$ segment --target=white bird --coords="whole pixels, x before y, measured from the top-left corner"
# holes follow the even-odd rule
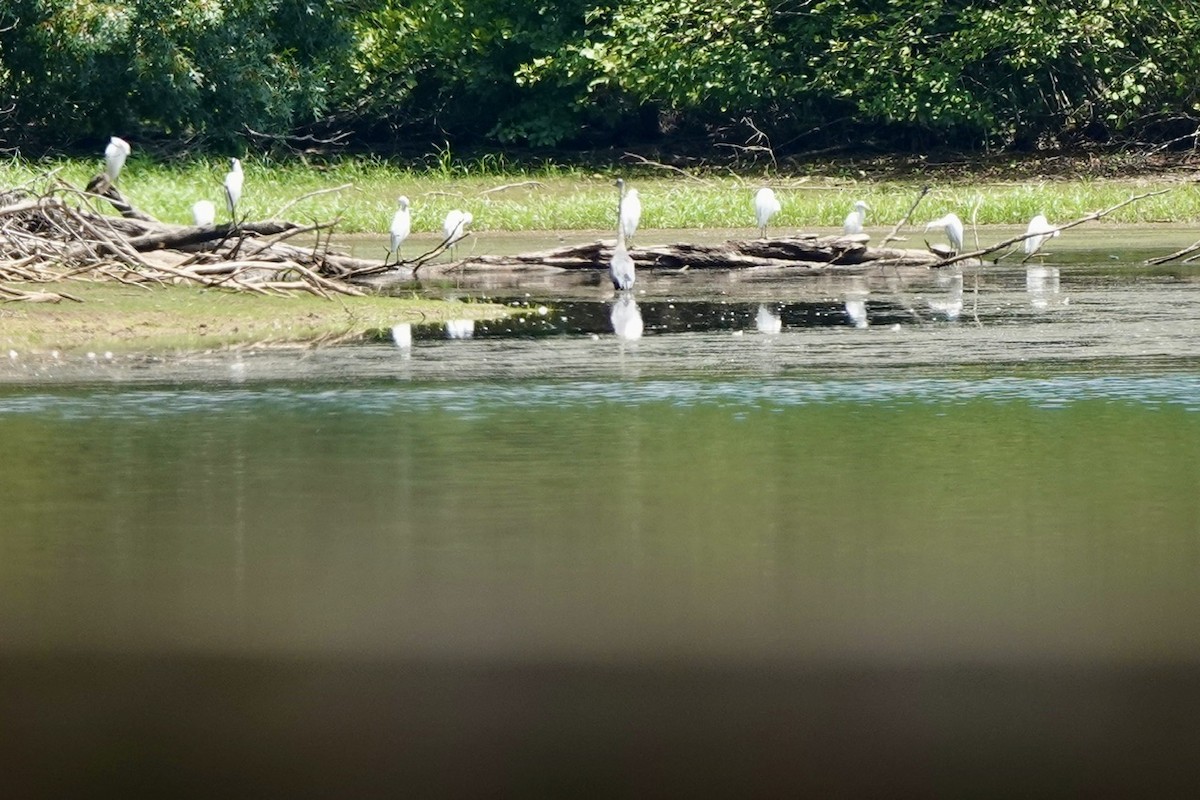
[[[1054,230],[1044,215],[1038,214],[1030,221],[1025,234],[1037,234],[1024,239],[1024,251],[1028,256],[1037,252],[1049,238],[1059,236],[1060,230]]]
[[[127,157],[131,152],[131,145],[120,137],[113,136],[105,149],[105,171],[112,183],[116,182],[117,178],[123,167]]]
[[[207,227],[211,226],[215,223],[216,211],[215,206],[210,200],[198,200],[191,207],[194,225],[198,227]]]
[[[442,228],[446,245],[452,252],[457,242],[466,237],[466,227],[472,223],[473,215],[469,212],[465,212],[458,209],[452,209],[445,217]]]
[[[633,287],[636,277],[634,261],[628,252],[626,245],[625,204],[628,200],[623,179],[618,179],[616,183],[619,192],[618,209],[617,241],[610,259],[610,275],[614,288],[619,291],[629,290]]]
[[[626,239],[632,240],[639,225],[642,211],[638,190],[630,188],[627,192],[623,179],[618,179],[617,185],[621,193],[622,200],[619,209],[619,219],[620,227]]]
[[[411,216],[409,208],[409,199],[405,196],[399,196],[397,203],[398,209],[393,216],[389,229],[389,254],[399,260],[399,252],[401,245],[411,232]]]
[[[766,229],[770,219],[781,211],[781,205],[773,190],[767,187],[762,187],[756,193],[754,199],[754,207],[756,219],[760,232],[760,238],[766,238]]]
[[[236,209],[242,195],[244,176],[241,161],[234,157],[231,161],[231,168],[224,178],[224,185],[227,209],[232,219],[236,220]]]
[[[631,341],[639,339],[643,336],[644,325],[640,310],[632,295],[628,293],[623,293],[615,300],[610,315],[610,319],[614,332],[619,339]]]
[[[925,232],[935,228],[942,228],[956,254],[962,251],[964,230],[963,224],[957,215],[952,212],[925,225]]]
[[[854,203],[852,209],[845,218],[843,224],[844,235],[849,235],[862,233],[865,222],[866,212],[870,210],[868,205],[863,201],[859,200]]]

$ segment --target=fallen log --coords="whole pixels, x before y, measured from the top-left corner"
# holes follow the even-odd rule
[[[632,248],[628,251],[639,271],[678,271],[708,269],[802,269],[813,273],[861,271],[878,266],[931,266],[939,261],[939,256],[925,251],[869,246],[869,237],[865,233],[846,236],[824,236],[810,235],[768,240],[732,240],[712,245],[682,243]],[[590,270],[607,269],[615,243],[607,240],[542,251],[505,256],[481,255],[443,264],[425,264],[421,271],[422,276],[454,273],[474,273],[505,270]]]

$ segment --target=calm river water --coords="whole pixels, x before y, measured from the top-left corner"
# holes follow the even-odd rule
[[[522,318],[465,329],[416,328],[411,348],[399,349],[384,331],[377,341],[313,350],[46,359],[17,355],[0,368],[0,785],[8,796],[227,796],[1096,795],[1191,792],[1200,768],[1200,283],[1189,268],[1144,269],[1140,239],[1065,244],[1042,264],[946,273],[807,279],[754,275],[654,276],[623,310],[595,280],[502,287],[441,284],[426,291],[518,303]]]

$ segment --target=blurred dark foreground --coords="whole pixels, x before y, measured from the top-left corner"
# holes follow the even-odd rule
[[[452,663],[78,655],[70,657],[11,656],[0,659],[0,787],[5,797],[622,796],[1012,797],[1192,796],[1200,782],[1200,671],[1193,665],[1089,669],[1060,666],[809,666],[787,663],[727,666]]]

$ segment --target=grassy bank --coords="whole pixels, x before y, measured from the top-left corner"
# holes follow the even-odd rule
[[[913,219],[924,221],[952,210],[968,221],[975,212],[979,224],[1022,224],[1040,212],[1054,221],[1069,220],[1150,190],[1173,187],[1175,191],[1125,207],[1107,219],[1113,222],[1200,222],[1200,188],[1185,173],[1127,178],[1065,177],[1047,178],[1028,171],[992,167],[972,174],[969,164],[959,169],[909,169],[902,178],[873,179],[850,168],[823,174],[765,178],[728,175],[687,176],[660,169],[621,172],[642,192],[644,228],[753,227],[751,197],[761,184],[775,187],[784,206],[775,224],[782,227],[838,226],[854,200],[865,199],[873,208],[867,224],[881,226],[899,220],[924,182],[934,187]],[[473,212],[477,231],[585,230],[610,228],[614,219],[615,191],[611,183],[618,172],[554,166],[514,169],[497,160],[480,159],[465,165],[447,157],[417,168],[363,158],[341,160],[322,166],[247,160],[243,207],[250,218],[268,218],[298,196],[351,183],[351,188],[310,198],[288,209],[286,216],[297,220],[341,218],[341,232],[384,232],[400,193],[413,200],[414,231],[437,231],[446,212],[455,206]],[[194,160],[181,164],[154,163],[134,153],[121,177],[121,188],[135,204],[164,221],[190,222],[189,208],[196,199],[207,198],[223,206],[221,184],[228,163],[223,160]],[[51,168],[79,187],[99,168],[99,158],[89,161],[7,162],[0,166],[0,186],[13,186]]]
[[[0,348],[25,353],[100,351],[149,351],[200,350],[238,345],[324,341],[361,336],[389,330],[392,325],[403,322],[439,322],[447,319],[496,317],[507,313],[506,307],[477,303],[451,303],[382,296],[323,299],[308,295],[285,298],[178,287],[144,289],[113,283],[70,282],[53,288],[72,294],[85,302],[50,304],[13,303],[0,305]]]

